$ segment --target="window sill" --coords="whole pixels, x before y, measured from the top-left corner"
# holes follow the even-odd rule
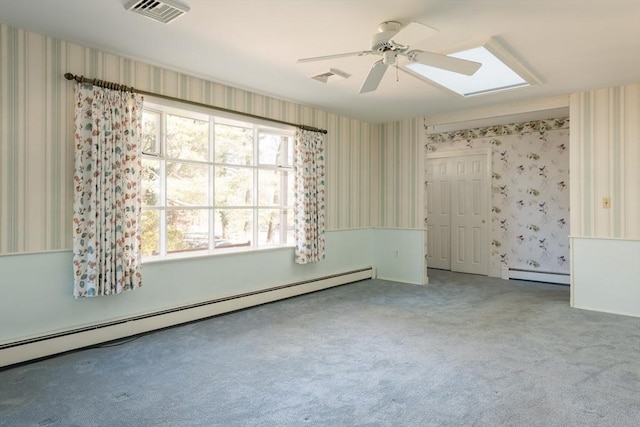
[[[213,258],[240,255],[254,253],[294,249],[295,245],[283,245],[281,246],[270,246],[255,248],[240,248],[217,250],[215,252],[203,251],[196,253],[192,252],[187,254],[173,254],[162,258],[158,257],[147,257],[142,259],[142,265],[151,264],[198,259],[207,258]]]

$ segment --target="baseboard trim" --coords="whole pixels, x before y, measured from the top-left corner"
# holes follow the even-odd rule
[[[604,313],[616,315],[640,318],[640,312],[625,312],[613,310],[604,310],[601,308],[595,308],[586,306],[576,305],[571,305],[572,308],[589,311]]]
[[[361,269],[279,286],[257,291],[198,303],[120,320],[115,322],[109,322],[13,342],[0,346],[0,367],[7,366],[111,341],[210,317],[300,295],[371,278],[374,276],[374,270],[371,266]]]
[[[515,269],[510,269],[503,266],[501,277],[504,279],[511,279],[532,281],[550,283],[566,285],[570,285],[570,275],[566,273],[544,272],[531,270]]]
[[[378,276],[377,279],[395,282],[408,284],[413,285],[425,285],[425,283],[422,283],[417,281],[413,281],[401,278],[385,276]]]

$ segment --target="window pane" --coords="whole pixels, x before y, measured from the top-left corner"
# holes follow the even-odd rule
[[[281,243],[294,244],[295,244],[294,221],[294,209],[290,209],[286,211],[286,216],[287,220],[286,225],[286,241]]]
[[[195,251],[205,252],[214,247],[220,250],[227,248],[246,248],[293,243],[293,175],[292,166],[294,138],[290,131],[173,108],[147,103],[143,112],[143,146],[141,194],[142,202],[142,250],[145,257]]]
[[[209,235],[208,231],[209,221],[209,210],[205,209],[175,210],[167,210],[166,229],[166,245],[168,253],[208,249],[209,245]]]
[[[220,163],[243,165],[253,165],[253,129],[247,128],[218,124],[215,125],[215,162]]]
[[[141,236],[142,256],[151,256],[159,254],[160,241],[159,226],[160,225],[159,218],[159,212],[150,210],[142,209]]]
[[[228,209],[224,210],[216,210],[215,219],[215,248],[227,248],[251,246],[251,242],[253,233],[253,217],[252,210],[246,209]]]
[[[148,159],[144,158],[141,160],[142,170],[142,177],[141,181],[142,187],[142,206],[158,206],[160,202],[160,161],[153,159]]]
[[[288,172],[287,174],[286,172],[287,179],[286,177],[287,183],[287,199],[283,201],[283,205],[288,206],[293,206],[295,201],[294,190],[294,173],[292,172]]]
[[[279,154],[281,149],[281,144],[280,137],[276,135],[268,134],[260,134],[259,139],[259,147],[258,160],[259,164],[268,165],[278,165]]]
[[[209,165],[183,163],[181,162],[167,162],[166,165],[167,206],[203,206],[208,205],[209,181]]]
[[[142,152],[152,154],[158,154],[160,151],[159,139],[160,123],[160,113],[149,111],[143,111],[142,134]]]
[[[258,246],[278,244],[281,243],[280,238],[281,210],[277,209],[260,209],[258,212],[259,229],[258,230]]]
[[[288,166],[292,165],[292,151],[291,138],[284,135],[261,133],[259,137],[258,163],[264,165],[271,165]]]
[[[280,203],[280,189],[282,176],[282,172],[274,170],[258,170],[258,204],[262,206],[278,206]]]
[[[206,121],[172,115],[167,115],[167,157],[192,160],[209,161],[209,123]]]
[[[287,159],[286,165],[289,166],[293,166],[294,141],[294,137],[289,136],[287,138],[286,136],[287,150],[286,161]]]
[[[253,188],[253,169],[244,168],[215,167],[215,202],[217,206],[245,206],[253,204],[252,192]]]

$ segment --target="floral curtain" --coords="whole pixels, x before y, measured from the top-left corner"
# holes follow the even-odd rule
[[[324,136],[321,132],[298,129],[295,137],[294,160],[294,183],[295,195],[294,216],[295,238],[295,263],[302,264],[319,261],[325,257],[325,169]]]
[[[75,159],[74,184],[73,242],[74,297],[88,297],[117,294],[140,287],[142,283],[141,272],[140,199],[142,97],[134,93],[108,89],[89,84],[78,84],[76,88],[75,121]]]

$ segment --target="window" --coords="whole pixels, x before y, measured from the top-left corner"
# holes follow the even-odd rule
[[[214,253],[293,244],[293,177],[292,166],[294,133],[290,130],[214,115],[195,110],[177,109],[169,106],[145,103],[143,114],[142,199],[142,249],[144,259]]]
[[[419,77],[425,78],[439,86],[443,87],[465,97],[539,84],[539,80],[503,48],[496,39],[491,39],[481,46],[449,54],[449,56],[481,63],[482,65],[478,71],[471,76],[464,75],[417,63],[411,63],[405,66]]]

